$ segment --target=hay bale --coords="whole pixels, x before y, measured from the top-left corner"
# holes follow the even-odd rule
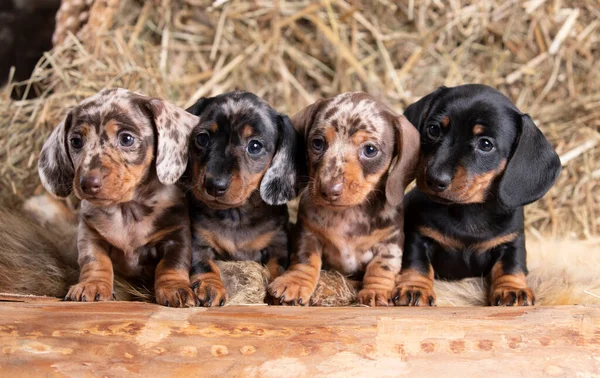
[[[263,97],[282,112],[293,113],[318,98],[352,90],[367,90],[399,111],[438,86],[475,82],[492,85],[508,95],[522,110],[531,114],[560,154],[565,168],[557,184],[542,201],[528,207],[526,227],[532,237],[553,236],[597,237],[600,233],[600,148],[600,97],[596,91],[600,81],[600,12],[587,2],[576,0],[557,2],[534,1],[446,2],[427,0],[422,2],[296,1],[261,2],[182,0],[143,2],[131,0],[96,1],[90,12],[90,33],[79,41],[70,36],[41,60],[28,83],[29,92],[36,92],[37,99],[11,101],[6,88],[0,100],[0,204],[16,205],[40,188],[35,168],[40,145],[70,106],[106,87],[119,86],[170,99],[183,107],[200,97],[235,89],[247,89]]]

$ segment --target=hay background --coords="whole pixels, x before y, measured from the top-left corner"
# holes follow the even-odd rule
[[[565,166],[558,183],[543,200],[527,208],[527,228],[529,235],[597,239],[600,235],[600,154],[597,146],[600,139],[600,4],[596,1],[572,1],[550,0],[469,2],[456,0],[292,1],[240,1],[166,0],[160,1],[95,0],[86,26],[67,37],[40,61],[26,87],[39,97],[20,101],[10,100],[11,83],[0,93],[0,206],[14,206],[41,189],[36,170],[38,152],[47,135],[73,105],[105,87],[119,86],[166,98],[184,107],[197,98],[235,89],[244,89],[258,93],[283,113],[293,113],[321,97],[358,89],[370,92],[400,112],[413,101],[441,86],[476,82],[492,85],[508,95],[522,111],[530,113],[560,154]]]

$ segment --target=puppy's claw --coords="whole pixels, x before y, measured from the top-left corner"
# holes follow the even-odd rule
[[[498,288],[492,290],[490,297],[493,298],[492,304],[495,306],[531,306],[535,305],[535,297],[531,289],[527,288]]]
[[[279,299],[279,305],[307,305],[315,288],[316,284],[307,279],[305,275],[292,270],[291,270],[276,278],[268,287],[269,292],[274,298]]]
[[[228,293],[220,279],[207,279],[203,280],[199,277],[191,286],[195,294],[196,302],[199,306],[208,307],[212,307],[213,303],[219,306],[224,306],[228,299]]]
[[[194,295],[189,286],[189,281],[183,280],[172,280],[168,281],[165,281],[155,288],[155,299],[157,303],[169,307],[193,307],[195,303]]]
[[[393,303],[397,306],[435,306],[435,302],[436,298],[435,294],[432,288],[426,288],[410,286],[406,286],[401,284],[396,287],[394,292]],[[427,298],[427,300],[420,300],[423,298]]]

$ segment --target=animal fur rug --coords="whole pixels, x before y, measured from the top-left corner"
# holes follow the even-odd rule
[[[62,202],[45,195],[34,197],[26,202],[22,215],[0,209],[0,293],[61,297],[65,295],[70,285],[76,283],[78,277],[75,245],[76,225],[74,213]],[[535,240],[529,235],[528,246],[528,283],[536,295],[537,305],[600,304],[600,241]],[[255,262],[218,262],[224,282],[230,294],[228,305],[263,304],[269,279],[267,270]],[[434,281],[438,306],[481,306],[487,304],[488,280],[484,277],[453,281]],[[357,283],[347,279],[337,272],[323,271],[311,302],[315,306],[347,306],[356,305]],[[116,276],[115,287],[116,299],[151,301],[152,293],[144,283],[131,282]]]

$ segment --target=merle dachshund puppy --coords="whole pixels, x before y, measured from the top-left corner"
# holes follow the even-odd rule
[[[533,305],[535,301],[534,293],[528,288],[526,281],[527,273],[523,206],[539,199],[552,187],[561,170],[561,163],[551,145],[529,116],[519,111],[511,101],[498,91],[483,85],[464,85],[450,88],[442,87],[408,107],[404,114],[419,131],[421,138],[421,149],[417,172],[417,187],[408,194],[406,200],[405,247],[400,278],[394,294],[395,305],[430,306],[435,304],[433,277],[455,280],[467,277],[490,276],[489,302],[493,305]]]
[[[200,117],[200,122],[191,134],[188,169],[181,182],[188,192],[192,229],[193,251],[191,276],[192,288],[203,306],[224,305],[228,298],[228,293],[221,279],[220,271],[214,260],[252,260],[266,265],[272,280],[283,272],[288,262],[288,212],[286,203],[296,197],[296,186],[297,134],[288,117],[279,113],[257,96],[249,92],[236,91],[198,100],[188,111]]]
[[[120,88],[103,91],[83,101],[71,110],[55,129],[42,148],[39,161],[39,174],[44,187],[55,196],[66,197],[73,192],[81,201],[77,242],[80,271],[79,282],[71,287],[64,299],[75,301],[104,301],[113,299],[114,270],[126,277],[154,283],[155,299],[159,304],[176,307],[195,306],[195,298],[190,288],[189,273],[191,261],[191,245],[189,223],[184,193],[174,184],[185,171],[187,160],[187,145],[191,129],[199,122],[198,118],[162,99],[152,98]]]

